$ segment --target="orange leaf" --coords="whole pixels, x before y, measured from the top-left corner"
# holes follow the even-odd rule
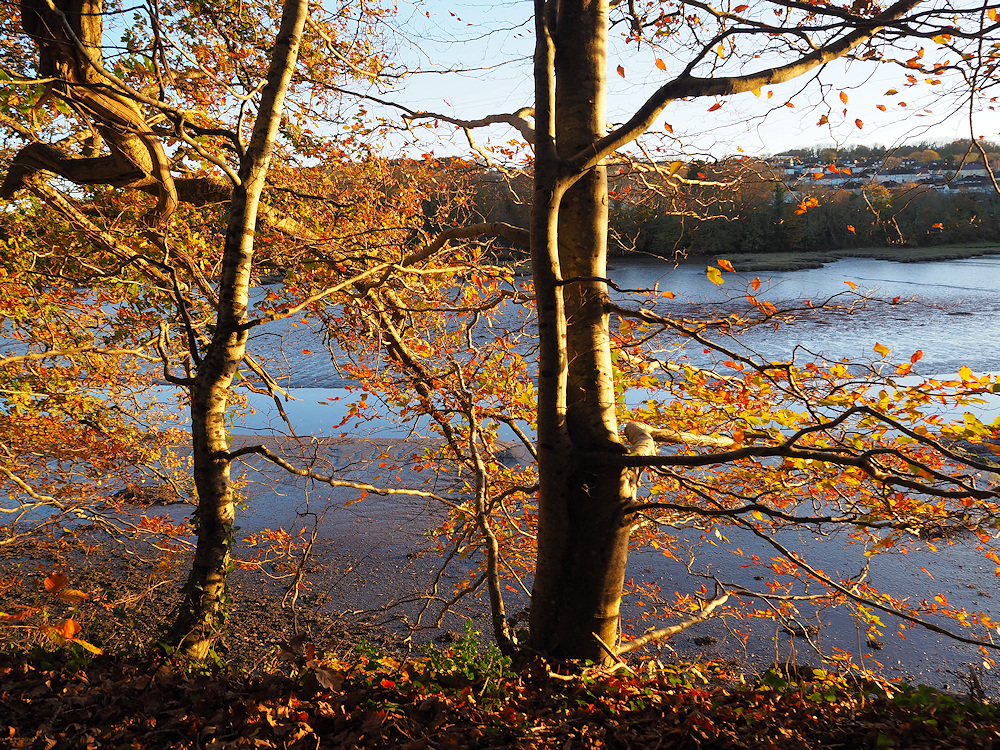
[[[875,106],[877,107],[876,108],[883,112],[887,110],[886,109],[885,105],[879,104]]]
[[[69,618],[58,627],[58,631],[60,635],[67,639],[73,639],[76,634],[80,632],[82,628],[76,621],[71,618]]]
[[[844,283],[849,286],[852,290],[856,290],[856,285],[853,281],[845,280]]]
[[[924,354],[922,350],[918,350],[911,356],[910,361],[914,364],[922,358]]]
[[[863,127],[863,121],[860,119],[855,119],[855,124],[858,129],[862,129]]]
[[[817,125],[823,125],[828,123],[829,121],[827,116],[823,115],[817,123]]]
[[[840,100],[846,105],[848,102],[848,96],[846,92],[842,91],[841,91],[839,95]]]
[[[82,591],[74,589],[64,589],[56,593],[59,599],[72,605],[77,605],[89,598],[88,594]]]
[[[941,222],[937,222],[932,225],[932,228],[938,229],[942,229],[943,228],[943,224]]]
[[[852,233],[856,233],[856,228],[852,225],[848,224],[847,226],[847,230]]]
[[[748,9],[749,6],[745,4],[742,4],[737,6],[733,9],[734,14],[735,13],[740,13]]]
[[[673,133],[674,131],[672,127],[669,123],[664,123],[663,126],[665,132],[669,133]]]
[[[852,174],[852,170],[850,168],[842,167],[840,170],[842,174],[850,175]]]
[[[721,102],[717,102],[711,106],[708,111],[711,112],[711,111],[715,111],[721,108],[722,107],[722,103]]]
[[[700,179],[704,179],[706,178],[706,174],[702,172],[698,172],[696,176]]]
[[[723,259],[720,259],[716,261],[720,267],[725,270],[729,272],[735,272],[735,271],[731,263],[727,260]]]
[[[873,348],[875,352],[884,357],[889,353],[889,349],[885,346],[877,342]]]
[[[303,348],[302,353],[306,355],[310,355],[314,352],[308,349],[304,349]]]
[[[625,78],[625,70],[622,65],[618,65],[617,68],[617,72],[621,77]]]
[[[890,96],[898,94],[898,91],[895,89],[891,89],[886,92],[885,91],[885,95]]]
[[[658,58],[655,61],[655,66],[659,69],[663,71],[666,71],[666,65],[665,63],[662,59]]]
[[[761,284],[759,277],[755,277],[751,283],[752,288],[755,292],[756,291],[760,288]]]
[[[44,586],[47,592],[55,594],[65,587],[69,583],[69,579],[65,574],[59,573],[55,573],[44,578]]]
[[[773,95],[773,91],[769,90],[767,93],[767,98],[770,99]]]
[[[813,179],[820,179],[824,176],[824,172],[815,172],[811,175]]]

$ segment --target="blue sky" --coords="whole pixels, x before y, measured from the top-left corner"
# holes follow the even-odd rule
[[[968,111],[947,95],[947,85],[906,87],[905,72],[896,66],[853,63],[831,64],[811,82],[797,81],[773,88],[771,97],[745,94],[727,98],[715,112],[707,111],[717,100],[705,99],[670,104],[648,140],[651,147],[662,146],[665,154],[695,156],[743,153],[759,155],[812,146],[865,144],[898,145],[922,140],[945,141],[969,137]],[[401,0],[399,4],[398,31],[402,59],[414,69],[464,69],[468,72],[420,73],[409,78],[391,97],[410,106],[471,119],[497,112],[508,112],[531,103],[530,58],[533,42],[530,1],[504,2],[479,1],[455,2]],[[622,122],[660,83],[668,79],[673,61],[667,60],[667,72],[656,69],[654,52],[619,43],[613,43],[609,61],[609,119]],[[977,134],[996,141],[1000,132],[1000,113],[986,111],[975,116]],[[503,143],[517,134],[500,125],[476,136],[483,142]],[[461,154],[466,147],[460,135],[455,135],[453,145],[446,140],[437,142],[436,151]],[[848,94],[847,115],[840,99],[841,90]],[[829,124],[816,125],[824,113],[829,117]],[[663,122],[673,127],[672,137],[664,131]],[[620,64],[626,70],[624,79],[615,71]],[[884,96],[890,88],[901,92],[894,96]],[[860,130],[854,121],[864,122]]]

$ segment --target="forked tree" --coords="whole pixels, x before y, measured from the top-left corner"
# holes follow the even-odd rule
[[[406,111],[405,120],[463,128],[480,156],[492,157],[471,136],[475,129],[505,123],[517,129],[532,150],[530,250],[533,301],[537,311],[537,488],[537,527],[533,526],[534,495],[524,495],[526,530],[538,535],[530,605],[530,647],[550,657],[605,660],[712,615],[736,593],[793,609],[796,595],[755,592],[719,581],[714,593],[682,597],[673,611],[689,617],[619,648],[620,612],[629,546],[650,534],[649,528],[738,526],[757,536],[781,559],[779,575],[812,578],[826,593],[802,600],[848,601],[862,616],[891,611],[908,623],[919,622],[938,607],[912,609],[856,581],[827,575],[778,541],[777,531],[798,525],[819,531],[843,525],[857,530],[857,541],[884,550],[912,530],[946,520],[984,531],[997,525],[992,462],[962,449],[963,441],[981,442],[988,429],[970,415],[964,426],[942,426],[931,404],[964,405],[994,385],[963,370],[962,380],[903,388],[892,378],[910,372],[920,353],[891,371],[851,368],[841,363],[768,362],[728,342],[727,335],[755,322],[776,320],[787,312],[756,296],[757,280],[747,290],[745,309],[701,322],[610,298],[608,263],[608,168],[635,168],[638,151],[629,149],[674,101],[705,99],[708,112],[717,111],[726,97],[758,95],[788,81],[816,77],[833,61],[900,66],[900,79],[914,85],[982,81],[996,63],[996,48],[985,43],[998,28],[996,7],[901,0],[890,5],[783,2],[637,4],[536,0],[534,7],[534,104],[517,112],[465,119],[436,112]],[[622,40],[650,50],[650,67],[674,71],[624,123],[610,127],[606,110],[609,34],[621,31]],[[644,345],[659,335],[675,335],[717,355],[718,367],[703,369],[652,356]],[[622,392],[636,384],[650,389],[658,404],[630,411],[622,402]],[[986,614],[968,618],[956,611],[955,617],[986,639],[993,622]],[[677,166],[641,164],[683,190]],[[500,513],[512,491],[503,487],[485,504]],[[985,103],[971,87],[964,98],[973,110]],[[650,470],[649,494],[637,494],[641,475]],[[656,442],[677,443],[680,447],[661,456]],[[722,284],[723,270],[712,267],[708,277]],[[450,372],[443,365],[433,373],[439,384]],[[996,557],[985,533],[986,555]],[[498,638],[508,636],[496,618]]]

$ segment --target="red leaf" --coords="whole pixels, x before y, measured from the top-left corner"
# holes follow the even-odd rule
[[[733,9],[734,14],[735,13],[740,13],[748,9],[749,6],[745,4],[742,4],[737,6]]]
[[[715,111],[721,108],[722,107],[722,103],[721,102],[717,102],[711,106],[708,111],[711,112],[711,111]]]
[[[69,579],[65,574],[59,573],[55,573],[48,576],[44,579],[44,587],[48,593],[57,593],[69,583]]]
[[[911,356],[910,361],[914,364],[922,358],[924,354],[922,350],[918,350]]]

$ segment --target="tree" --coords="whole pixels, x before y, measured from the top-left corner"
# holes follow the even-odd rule
[[[1,362],[11,374],[28,360],[70,360],[70,371],[85,378],[83,388],[107,385],[112,402],[97,411],[120,410],[125,427],[143,405],[130,413],[113,374],[98,382],[94,365],[81,372],[80,358],[100,359],[100,368],[114,368],[112,357],[131,356],[158,366],[160,379],[183,389],[190,410],[197,545],[182,604],[168,638],[169,645],[196,659],[204,659],[225,622],[225,580],[231,564],[234,512],[233,463],[255,452],[300,473],[310,473],[255,445],[231,446],[227,423],[238,382],[278,399],[284,391],[263,362],[246,351],[250,332],[271,321],[295,315],[316,300],[393,267],[393,263],[370,264],[371,214],[396,204],[401,222],[384,233],[391,248],[420,218],[419,196],[382,191],[376,178],[386,165],[352,150],[374,184],[354,195],[338,194],[327,173],[309,174],[297,160],[345,158],[362,126],[338,115],[334,83],[340,78],[377,81],[386,56],[370,48],[381,10],[372,4],[355,17],[348,8],[327,16],[298,0],[251,15],[246,9],[184,4],[148,5],[125,29],[121,9],[86,0],[51,3],[23,2],[19,19],[6,11],[2,125],[21,146],[11,156],[0,194],[14,203],[6,218],[26,216],[55,237],[51,247],[7,232],[8,261],[23,261],[18,280],[56,285],[63,296],[50,304],[57,318],[87,305],[106,330],[82,320],[61,334],[44,319],[6,310],[5,321],[25,320],[29,355],[11,354]],[[286,269],[306,254],[313,264],[335,265],[342,277],[311,299],[295,298],[263,315],[252,314],[249,291],[261,268]],[[98,425],[84,436],[105,443],[90,459],[98,469],[130,462],[143,446],[162,447],[166,440],[153,436],[133,448],[122,424],[113,424],[114,444]],[[15,464],[48,448],[36,437],[10,444],[3,473],[16,494],[25,493],[61,510],[66,505],[58,497],[44,496],[20,476]],[[70,412],[69,423],[91,424],[78,402],[61,407],[50,370],[42,410]],[[120,51],[108,62],[106,27],[121,32]],[[334,136],[320,137],[312,129],[328,114],[337,127]],[[9,424],[28,438],[23,414],[14,413]],[[37,472],[51,468],[51,447],[47,458],[33,460]],[[51,481],[65,490],[74,480],[56,476]],[[118,307],[117,317],[102,314],[101,305]],[[63,288],[84,287],[73,299]],[[307,200],[322,209],[302,211]]]
[[[877,597],[856,595],[851,583],[831,580],[773,540],[773,530],[785,524],[855,524],[871,533],[925,518],[912,492],[939,498],[938,512],[949,518],[968,507],[977,524],[996,525],[995,491],[947,472],[947,466],[967,465],[989,472],[992,465],[948,446],[962,430],[932,434],[918,408],[928,393],[909,392],[898,406],[860,393],[846,399],[842,388],[851,371],[836,363],[822,367],[761,361],[715,340],[711,332],[747,326],[755,314],[769,321],[779,312],[748,289],[749,315],[696,322],[610,301],[607,265],[607,166],[632,159],[621,151],[652,126],[667,106],[678,100],[716,97],[713,112],[729,98],[818,73],[837,58],[891,61],[894,52],[933,37],[939,45],[971,49],[996,27],[996,9],[940,7],[915,0],[851,6],[766,2],[716,8],[698,3],[637,9],[633,4],[613,6],[627,39],[654,52],[660,70],[677,64],[681,71],[658,88],[623,124],[608,130],[605,106],[612,6],[606,2],[548,2],[535,2],[534,109],[476,120],[410,111],[406,119],[443,121],[467,129],[506,121],[525,133],[528,111],[535,126],[524,138],[532,144],[534,184],[530,233],[533,290],[538,314],[537,429],[538,502],[537,555],[530,610],[530,647],[550,657],[600,660],[615,657],[629,540],[646,521],[667,526],[694,517],[710,524],[724,518],[770,541],[795,575],[807,575],[827,586],[830,599],[848,598],[863,611],[880,606]],[[653,430],[637,420],[620,432],[620,392],[642,372],[627,373],[622,353],[655,331],[671,331],[721,355],[732,376],[680,366],[679,382],[663,386],[671,400],[642,415],[663,427]],[[799,502],[810,502],[806,489],[787,502],[778,489],[787,486],[825,489],[821,502],[843,511],[798,513]],[[720,423],[690,431],[675,420],[716,408]],[[708,450],[657,455],[655,439],[708,446]],[[735,590],[722,588],[693,607],[706,618]],[[922,62],[923,48],[905,66],[939,74],[948,66],[942,61]],[[951,401],[963,402],[986,382],[964,377]],[[649,501],[636,495],[644,468],[657,471]],[[857,490],[856,501],[840,505],[834,487],[842,479]],[[697,467],[717,467],[717,479],[697,478]],[[893,383],[870,370],[868,385]],[[721,402],[721,391],[741,404],[739,408]],[[987,63],[974,53],[963,66]],[[709,268],[709,276],[721,284],[722,271]],[[924,386],[944,398],[941,383]],[[753,402],[743,419],[733,414]],[[717,434],[724,423],[731,434]]]

